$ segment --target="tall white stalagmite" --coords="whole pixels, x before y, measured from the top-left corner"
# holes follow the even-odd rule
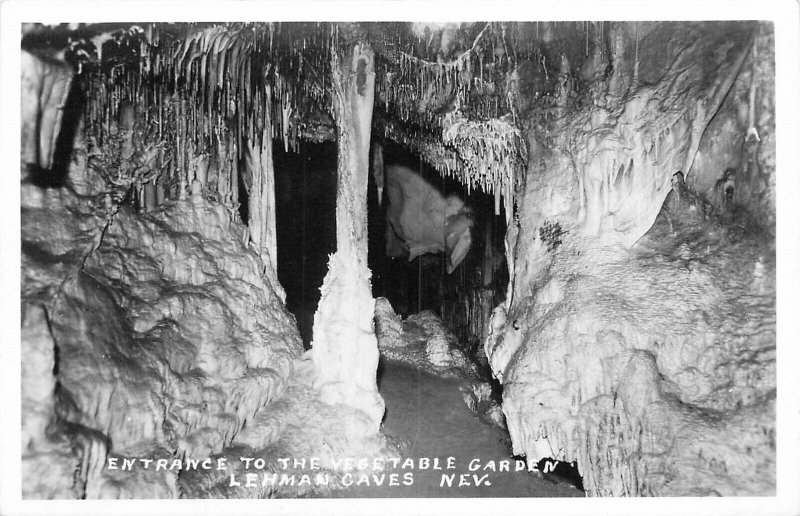
[[[370,287],[371,273],[367,265],[367,193],[371,121],[374,98],[374,54],[368,45],[360,43],[354,47],[351,62],[341,62],[334,49],[332,53],[332,77],[334,113],[337,126],[338,145],[336,218],[337,224],[337,252],[330,257],[329,268],[321,289],[321,298],[314,320],[313,356],[323,400],[328,403],[349,405],[364,413],[371,430],[377,431],[384,412],[384,403],[377,390],[376,377],[379,356],[373,322],[374,304]]]

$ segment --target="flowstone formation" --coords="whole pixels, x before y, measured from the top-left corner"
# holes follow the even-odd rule
[[[610,54],[594,74],[586,64],[582,75],[592,78],[585,102],[565,97],[562,111],[543,117],[535,106],[528,121],[529,166],[518,202],[518,218],[507,234],[511,279],[507,302],[495,310],[485,347],[493,372],[503,384],[503,406],[516,453],[525,455],[530,464],[546,457],[577,462],[588,495],[763,495],[775,492],[775,302],[774,205],[774,148],[768,140],[755,143],[755,134],[773,134],[774,84],[767,71],[772,60],[769,25],[742,23],[702,25],[682,24],[678,35],[666,23],[612,24]],[[747,171],[748,186],[733,181],[731,167]]]

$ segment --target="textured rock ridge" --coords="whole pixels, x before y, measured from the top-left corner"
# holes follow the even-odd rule
[[[432,312],[427,310],[410,316],[404,321],[399,315],[395,314],[388,300],[384,298],[377,298],[375,311],[376,331],[380,353],[387,359],[401,362],[443,378],[455,378],[476,380],[480,378],[478,367],[459,347],[456,337],[447,329],[441,319]]]

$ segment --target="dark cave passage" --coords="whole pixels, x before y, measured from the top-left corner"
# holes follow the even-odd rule
[[[475,190],[468,192],[465,186],[452,178],[443,176],[416,155],[387,142],[384,149],[385,163],[405,166],[417,172],[444,196],[455,195],[464,200],[471,217],[471,246],[463,261],[448,275],[446,253],[424,254],[410,261],[404,257],[392,258],[387,256],[386,244],[387,201],[379,208],[375,197],[377,189],[371,186],[369,204],[370,267],[373,272],[373,296],[387,298],[397,313],[404,317],[428,309],[440,316],[463,344],[473,352],[477,351],[484,323],[488,321],[490,310],[504,300],[508,277],[503,239],[505,235],[505,214],[494,215],[494,196]]]
[[[494,215],[494,197],[476,190],[469,192],[456,180],[442,176],[417,156],[388,141],[382,151],[386,165],[401,165],[415,171],[445,197],[454,194],[465,201],[471,218],[471,246],[462,263],[448,275],[446,253],[424,254],[413,259],[387,256],[387,193],[379,204],[374,173],[370,174],[368,193],[368,253],[373,297],[387,299],[397,315],[413,324],[424,324],[426,318],[414,319],[424,311],[441,320],[480,378],[490,383],[492,401],[499,410],[502,386],[492,378],[481,348],[491,310],[503,301],[508,277],[504,254],[505,214]],[[403,458],[440,458],[442,463],[454,456],[459,470],[445,471],[445,476],[455,473],[454,487],[442,485],[442,471],[431,469],[418,476],[417,485],[396,487],[355,485],[336,492],[336,496],[395,497],[456,496],[460,497],[583,496],[580,478],[574,466],[542,459],[536,472],[513,471],[493,474],[491,484],[477,485],[467,466],[473,458],[489,465],[509,461],[517,467],[525,461],[513,462],[509,432],[464,403],[468,380],[438,376],[407,364],[382,357],[378,373],[378,388],[387,405],[382,432],[400,442]],[[303,144],[299,152],[285,152],[280,145],[274,145],[278,241],[278,277],[286,292],[287,308],[294,314],[306,348],[311,346],[315,313],[330,254],[335,251],[335,181],[336,147],[331,144]],[[462,486],[458,486],[461,474],[466,474]]]
[[[274,144],[276,216],[278,262],[277,267],[279,280],[287,293],[286,304],[290,312],[294,314],[306,348],[311,344],[314,314],[320,299],[320,290],[327,268],[329,255],[335,251],[336,243],[335,199],[336,169],[336,147],[334,143],[313,144],[304,142],[299,153],[285,152],[281,144]]]
[[[508,276],[504,253],[505,214],[494,215],[494,197],[476,190],[469,192],[455,179],[442,176],[416,155],[409,153],[396,144],[387,143],[384,150],[385,163],[405,166],[416,171],[444,196],[456,195],[465,201],[472,219],[470,248],[463,262],[449,275],[445,253],[424,254],[409,261],[406,257],[388,257],[386,248],[387,195],[379,206],[374,174],[370,174],[368,193],[368,254],[373,296],[387,298],[396,312],[403,317],[429,309],[444,320],[449,328],[472,353],[477,352],[490,311],[504,299]],[[299,152],[285,152],[279,144],[273,146],[275,154],[278,256],[278,277],[287,294],[287,307],[295,316],[306,347],[311,344],[314,314],[320,298],[320,288],[327,269],[328,257],[335,249],[335,213],[336,147],[332,144],[303,143]]]

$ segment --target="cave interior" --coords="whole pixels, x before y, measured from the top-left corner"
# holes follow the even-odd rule
[[[419,460],[433,457],[521,462],[526,467],[493,484],[462,489],[459,496],[686,496],[775,494],[776,471],[775,41],[769,21],[438,22],[120,23],[23,24],[21,45],[21,163],[22,459],[24,499],[453,496]],[[379,484],[343,457],[417,459],[414,484],[396,467],[398,485]],[[182,468],[120,470],[109,465],[144,458],[181,462]],[[306,479],[307,466],[280,462],[285,457],[315,458],[319,464],[311,481],[277,482],[264,472]],[[229,460],[226,472],[185,465],[208,458]],[[263,467],[249,470],[240,457],[256,458]]]

